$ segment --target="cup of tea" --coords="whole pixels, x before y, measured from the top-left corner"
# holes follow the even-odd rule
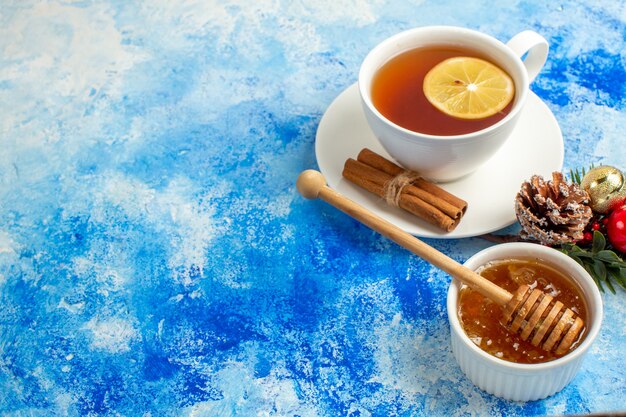
[[[386,39],[371,50],[362,63],[358,77],[359,92],[368,124],[385,149],[397,162],[431,180],[442,182],[455,180],[473,172],[487,161],[500,149],[512,132],[518,120],[529,93],[529,84],[544,66],[548,52],[548,43],[542,36],[532,31],[524,31],[514,36],[506,44],[486,34],[471,29],[449,26],[426,26],[405,31]],[[430,70],[441,61],[456,56],[476,57],[489,62],[504,71],[513,81],[514,95],[509,105],[494,115],[478,119],[463,119],[451,116],[437,109],[426,99],[423,89],[423,79]]]

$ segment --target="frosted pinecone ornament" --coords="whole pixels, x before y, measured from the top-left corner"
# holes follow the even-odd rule
[[[590,199],[586,191],[576,184],[565,182],[561,172],[553,172],[551,180],[546,181],[542,176],[534,175],[530,180],[523,183],[520,190],[516,196],[515,205],[516,216],[522,228],[520,235],[524,240],[535,240],[543,244],[551,246],[567,243],[573,243],[583,239],[585,228],[593,216],[593,212],[589,205]]]

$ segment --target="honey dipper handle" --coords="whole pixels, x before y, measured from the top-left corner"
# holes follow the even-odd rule
[[[430,246],[391,223],[383,219],[351,200],[327,186],[324,177],[320,172],[313,170],[306,170],[301,173],[296,184],[298,190],[302,196],[308,199],[321,199],[391,240],[471,287],[496,303],[503,305],[510,301],[512,294]]]

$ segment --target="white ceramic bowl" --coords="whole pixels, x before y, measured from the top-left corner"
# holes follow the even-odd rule
[[[491,261],[518,258],[540,259],[573,279],[581,288],[586,301],[590,319],[586,322],[587,334],[582,343],[570,353],[556,360],[539,364],[517,364],[497,358],[483,351],[468,338],[460,324],[457,312],[459,290],[462,284],[454,279],[450,286],[447,298],[447,309],[451,332],[452,351],[462,370],[475,385],[487,392],[499,397],[516,401],[527,401],[538,400],[554,394],[562,389],[573,379],[580,367],[583,358],[596,338],[600,329],[603,317],[603,306],[601,296],[597,286],[587,272],[577,263],[566,255],[552,248],[530,243],[509,243],[492,246],[478,253],[466,261],[465,265],[471,269],[475,270]]]

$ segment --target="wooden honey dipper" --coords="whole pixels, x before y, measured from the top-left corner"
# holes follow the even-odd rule
[[[579,338],[584,328],[583,320],[557,300],[537,289],[533,289],[528,285],[522,285],[512,294],[430,246],[327,186],[325,179],[319,171],[307,170],[301,173],[297,180],[296,186],[301,195],[308,199],[321,199],[427,261],[503,307],[503,315],[501,322],[510,332],[518,334],[524,340],[529,340],[535,346],[558,355],[565,354]]]

